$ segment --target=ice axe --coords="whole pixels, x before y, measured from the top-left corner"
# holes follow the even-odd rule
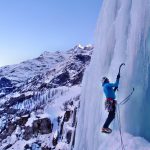
[[[119,71],[117,76],[120,76],[120,74],[122,66],[125,66],[125,63],[122,63],[119,67]],[[118,90],[118,87],[116,87],[115,86],[114,91]]]

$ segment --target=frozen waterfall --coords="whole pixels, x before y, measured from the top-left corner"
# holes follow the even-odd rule
[[[81,99],[81,103],[79,113],[77,129],[76,135],[75,150],[104,150],[99,148],[107,136],[103,134],[100,131],[106,117],[107,113],[104,109],[104,98],[102,89],[101,84],[101,78],[106,75],[112,82],[115,81],[118,70],[119,65],[124,62],[126,65],[122,70],[119,89],[120,89],[117,95],[117,100],[120,101],[129,94],[133,87],[135,87],[135,91],[134,94],[128,103],[120,107],[121,111],[121,120],[122,128],[123,132],[127,132],[135,136],[140,136],[145,138],[150,141],[150,0],[104,0],[101,10],[97,26],[96,34],[95,47],[90,66],[86,71],[83,82],[83,87]],[[117,127],[116,122],[112,124],[112,128],[117,131]]]

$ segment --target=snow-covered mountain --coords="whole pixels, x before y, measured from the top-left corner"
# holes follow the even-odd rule
[[[60,51],[54,52],[45,52],[37,58],[31,60],[25,61],[19,64],[1,67],[0,70],[0,149],[6,150],[30,150],[49,150],[53,149],[58,150],[68,150],[72,148],[74,144],[76,123],[77,125],[76,118],[77,110],[79,106],[79,99],[81,91],[81,83],[83,75],[85,69],[89,64],[91,57],[93,46],[89,45],[83,47],[80,45],[78,45],[73,48],[65,52]]]

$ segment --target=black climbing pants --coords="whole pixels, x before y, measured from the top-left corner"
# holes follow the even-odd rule
[[[115,100],[111,105],[111,110],[108,110],[109,112],[108,116],[103,126],[103,128],[108,128],[111,123],[115,117],[116,107],[116,105]]]

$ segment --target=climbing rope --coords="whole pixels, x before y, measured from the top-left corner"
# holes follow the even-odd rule
[[[134,91],[134,88],[133,88],[130,94],[118,104],[117,105],[117,118],[119,130],[120,135],[121,145],[122,150],[125,150],[124,142],[123,141],[122,130],[120,118],[120,107],[118,106],[123,105],[129,101]]]
[[[120,109],[118,103],[117,106],[117,117],[119,130],[120,135],[121,145],[122,150],[125,150],[124,142],[123,141],[122,130],[120,118]]]

